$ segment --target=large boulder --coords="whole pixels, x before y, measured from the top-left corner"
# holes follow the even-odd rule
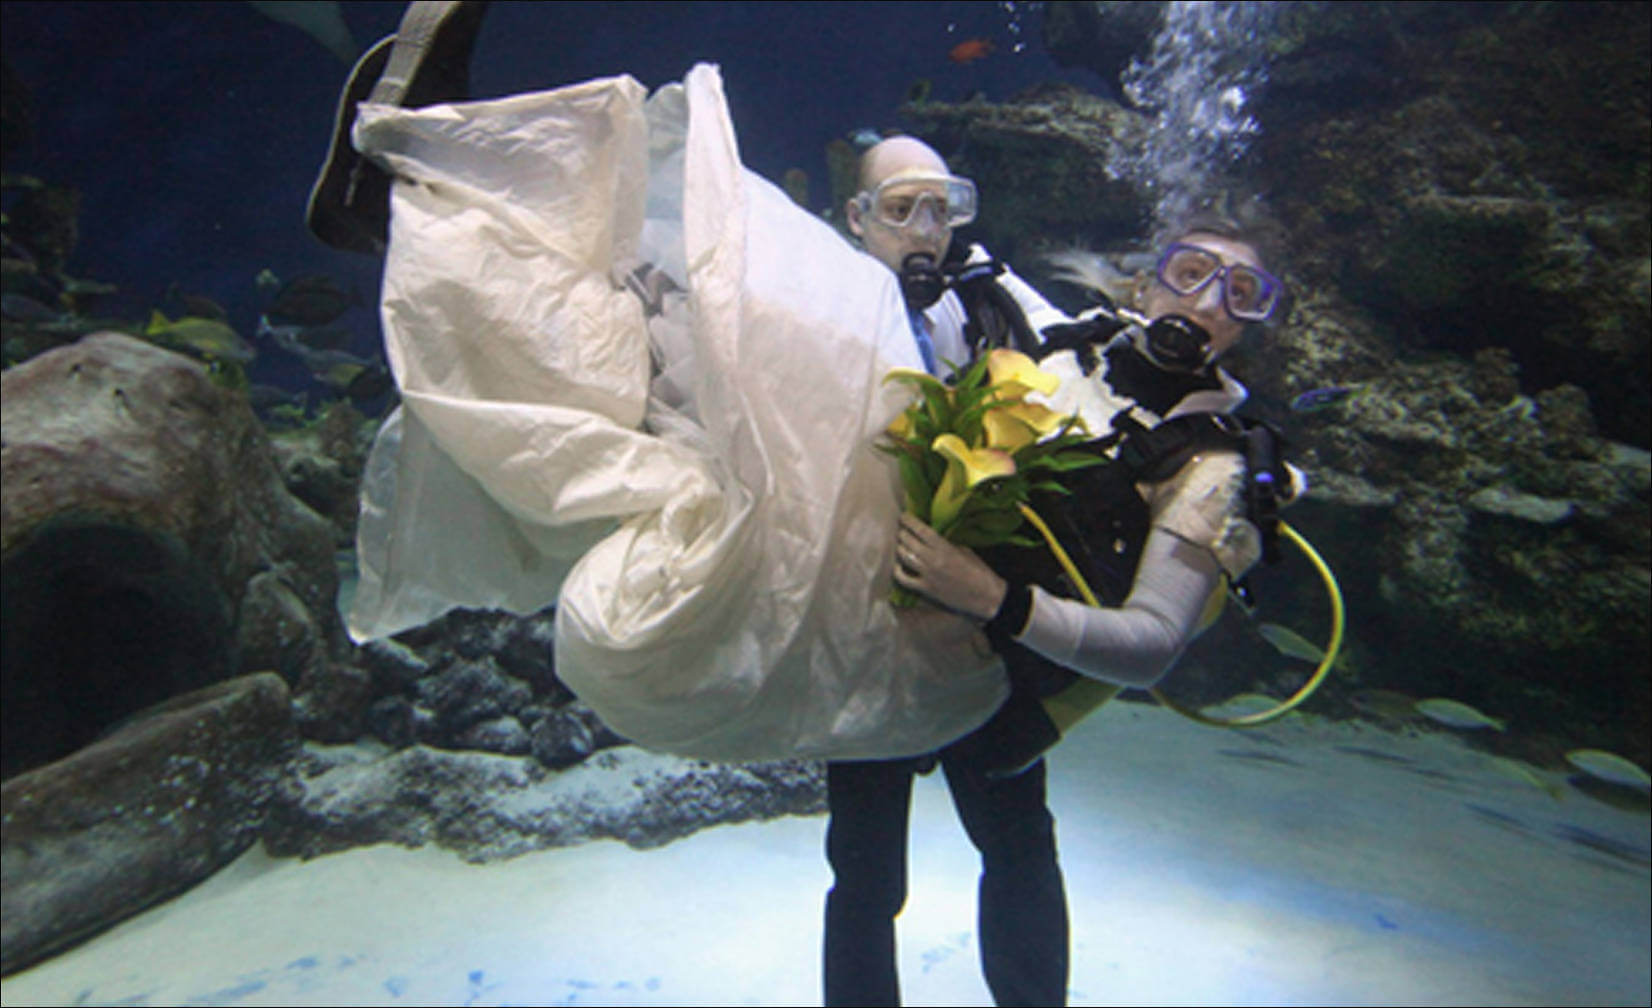
[[[122,334],[101,331],[7,369],[2,377],[4,441],[0,454],[0,573],[3,578],[3,659],[0,663],[4,777],[71,752],[127,713],[241,672],[272,668],[291,684],[320,673],[344,640],[334,601],[337,586],[332,531],[326,521],[287,492],[277,471],[267,437],[243,397],[219,385],[205,366],[189,358]]]
[[[258,837],[274,798],[288,783],[289,764],[299,747],[288,691],[281,677],[268,672],[226,681],[147,710],[106,737],[68,757],[14,776],[0,788],[0,972],[10,973],[116,923],[199,882],[244,852]]]

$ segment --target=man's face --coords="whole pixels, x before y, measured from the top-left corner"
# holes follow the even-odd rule
[[[951,239],[952,230],[947,221],[947,199],[945,185],[930,172],[909,171],[881,179],[868,193],[870,199],[861,202],[851,216],[851,228],[861,239],[867,251],[897,273],[908,255],[925,252],[940,263]]]
[[[1251,282],[1249,276],[1237,276],[1229,272],[1209,279],[1191,293],[1180,294],[1157,275],[1147,279],[1138,296],[1138,308],[1152,320],[1171,314],[1183,315],[1197,323],[1211,335],[1212,359],[1219,356],[1238,342],[1246,323],[1232,316],[1224,305],[1227,284],[1246,284]],[[1243,242],[1212,234],[1194,232],[1180,239],[1180,243],[1206,251],[1224,266],[1240,264],[1259,270],[1263,266],[1254,248]],[[1172,276],[1171,281],[1187,287],[1201,279],[1190,275],[1186,277]],[[1196,268],[1204,275],[1209,273],[1208,264]]]

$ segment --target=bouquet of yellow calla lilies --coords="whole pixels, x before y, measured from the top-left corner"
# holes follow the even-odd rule
[[[1078,415],[1064,416],[1026,397],[1031,393],[1052,394],[1060,378],[1039,368],[1031,358],[1014,350],[996,349],[981,357],[951,386],[922,371],[898,367],[884,379],[911,384],[920,395],[890,426],[878,448],[896,457],[905,494],[905,508],[954,543],[975,548],[1009,542],[1037,546],[1037,541],[1017,534],[1024,520],[1021,509],[1034,490],[1068,492],[1051,474],[1100,463],[1096,454],[1068,450],[1088,439],[1088,432]],[[896,604],[911,605],[916,598],[897,586],[891,598]]]

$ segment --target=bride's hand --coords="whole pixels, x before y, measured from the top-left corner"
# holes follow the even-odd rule
[[[951,543],[913,515],[903,513],[897,537],[894,579],[899,585],[923,595],[939,605],[983,623],[997,613],[1007,589],[1006,582],[971,550]]]

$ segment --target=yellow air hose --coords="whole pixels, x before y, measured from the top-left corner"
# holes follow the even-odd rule
[[[1321,576],[1331,605],[1331,635],[1322,660],[1316,670],[1295,694],[1271,709],[1229,718],[1214,717],[1180,705],[1155,688],[1148,691],[1163,706],[1200,723],[1223,727],[1252,727],[1268,723],[1282,717],[1301,704],[1318,688],[1333,667],[1343,639],[1345,615],[1340,588],[1328,565],[1306,540],[1285,522],[1279,522],[1279,530],[1309,559]],[[1084,677],[1043,701],[1046,710],[1061,733],[1114,697],[1123,687]],[[1045,522],[1028,505],[1022,504],[1020,509],[1024,517],[1042,534],[1052,553],[1089,605],[1099,608],[1101,604]]]

